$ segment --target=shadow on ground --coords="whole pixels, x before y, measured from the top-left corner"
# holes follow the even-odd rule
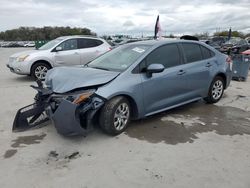
[[[29,83],[35,82],[34,78],[33,78],[30,76],[25,76],[19,75],[12,78],[12,80],[16,82],[22,82],[20,83],[27,82],[31,82]]]
[[[170,144],[174,145],[180,143],[184,143],[188,142],[191,143],[198,138],[197,134],[200,133],[210,132],[214,132],[220,135],[231,135],[229,136],[237,135],[250,134],[250,113],[237,108],[231,107],[224,107],[213,105],[208,105],[202,102],[197,102],[177,108],[173,110],[167,112],[152,116],[143,120],[132,122],[131,126],[127,129],[126,133],[129,137],[136,138],[140,140],[144,140],[153,143],[165,142],[166,144]]]

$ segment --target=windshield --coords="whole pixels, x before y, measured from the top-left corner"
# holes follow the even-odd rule
[[[46,50],[50,49],[56,45],[64,39],[55,39],[51,41],[50,41],[39,48],[39,50]]]
[[[239,43],[241,39],[235,38],[236,39],[231,39],[224,44],[233,44],[234,45]]]
[[[87,65],[89,67],[107,70],[117,71],[121,72],[128,68],[131,65],[140,57],[146,52],[146,50],[150,48],[152,46],[148,45],[133,44],[131,45],[125,45],[118,47],[103,55],[99,57]]]

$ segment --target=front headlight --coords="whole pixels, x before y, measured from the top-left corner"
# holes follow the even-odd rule
[[[61,94],[53,94],[52,98],[54,99],[52,100],[58,103],[60,103],[63,99],[71,102],[74,104],[79,104],[86,101],[90,96],[94,94],[95,90],[89,90],[85,91],[73,93]]]
[[[75,93],[67,94],[67,98],[66,96],[65,99],[75,104],[79,104],[86,101],[88,99],[89,99],[90,96],[94,94],[95,90],[93,89],[89,90],[88,90]]]
[[[18,57],[17,60],[18,62],[22,62],[30,55],[22,55]]]
[[[87,93],[83,93],[76,96],[73,102],[75,104],[79,104],[87,100],[93,93],[94,92],[89,92]]]

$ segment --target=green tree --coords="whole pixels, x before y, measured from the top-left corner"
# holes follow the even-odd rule
[[[232,31],[231,36],[234,37],[239,37],[244,38],[245,37],[244,33],[237,31]],[[215,36],[228,36],[229,31],[223,31],[219,32],[215,32],[214,35]]]
[[[25,41],[44,40],[51,40],[61,36],[74,35],[96,35],[96,33],[93,33],[90,29],[86,28],[81,28],[61,27],[54,27],[46,26],[42,28],[30,27],[20,27],[17,29],[8,30],[4,32],[0,32],[0,40],[11,41]]]

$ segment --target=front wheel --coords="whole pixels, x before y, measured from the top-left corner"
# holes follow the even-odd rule
[[[123,132],[127,127],[128,123],[129,123],[131,114],[129,101],[124,97],[116,97],[112,99],[105,104],[101,111],[99,121],[101,128],[107,133],[111,135],[117,135]]]
[[[40,80],[44,80],[47,72],[51,67],[47,64],[42,62],[40,63],[41,62],[34,64],[31,69],[31,76],[37,80],[37,79]]]
[[[205,98],[203,99],[208,103],[214,103],[218,102],[221,98],[224,92],[224,86],[225,82],[223,78],[219,76],[216,76],[212,82],[209,89],[208,96]]]

